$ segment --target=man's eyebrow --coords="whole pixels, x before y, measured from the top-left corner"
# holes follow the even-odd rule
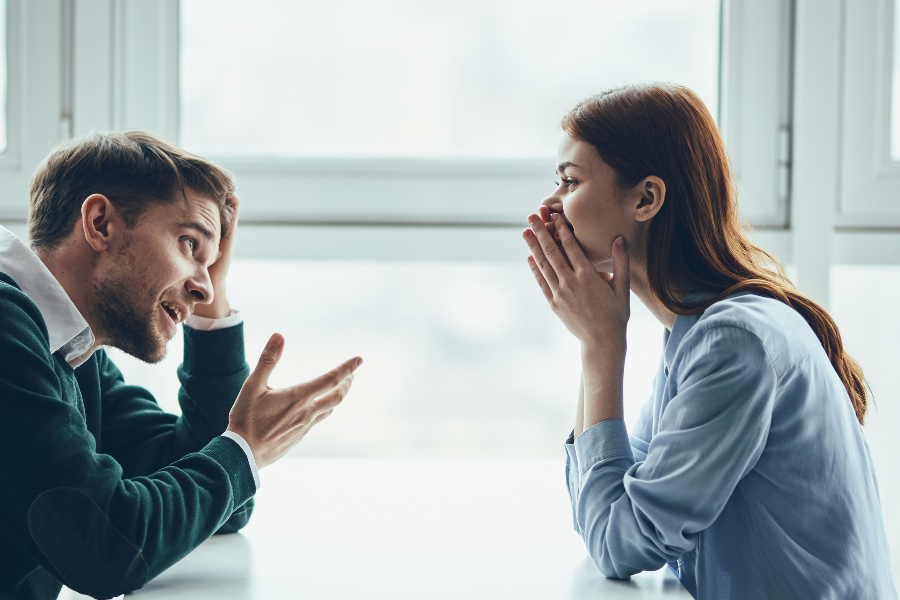
[[[202,234],[207,240],[211,241],[215,241],[215,235],[210,229],[198,222],[193,221],[189,222],[182,223],[178,226],[182,228],[187,228],[196,230]]]
[[[576,167],[578,166],[571,162],[566,162],[560,163],[557,167],[557,174],[561,173],[563,171],[567,168],[569,167],[573,167],[578,168]]]

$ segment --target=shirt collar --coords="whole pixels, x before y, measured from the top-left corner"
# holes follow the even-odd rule
[[[20,288],[37,306],[45,322],[49,337],[50,353],[60,351],[62,356],[73,368],[84,361],[80,359],[89,350],[95,340],[91,329],[58,281],[31,249],[6,228],[0,226],[0,271],[12,277]]]
[[[666,368],[670,369],[677,350],[681,342],[687,333],[702,316],[704,311],[689,315],[680,315],[676,316],[671,332],[666,336],[664,357]],[[682,301],[684,304],[691,304],[698,303],[715,295],[713,292],[705,291],[693,290],[686,294]]]

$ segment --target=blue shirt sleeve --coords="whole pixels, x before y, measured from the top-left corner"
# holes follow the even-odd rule
[[[658,430],[649,443],[644,461],[636,462],[623,420],[604,421],[587,429],[573,442],[574,457],[570,457],[570,486],[576,529],[582,537],[597,568],[608,577],[624,578],[644,570],[654,570],[696,548],[697,534],[710,526],[721,512],[741,479],[753,468],[764,447],[774,401],[777,375],[761,339],[741,327],[701,325],[685,336],[670,367],[667,386],[675,386],[672,397],[661,413]]]

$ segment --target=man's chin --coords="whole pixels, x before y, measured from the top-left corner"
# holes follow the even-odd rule
[[[149,339],[120,339],[108,344],[143,362],[150,364],[156,364],[162,361],[167,355],[167,341],[161,336],[156,336]]]

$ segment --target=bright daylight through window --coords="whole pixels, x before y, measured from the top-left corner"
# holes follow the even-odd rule
[[[900,159],[900,0],[895,0],[894,5],[893,40],[892,73],[891,106],[891,158],[896,161]]]
[[[182,0],[181,142],[192,151],[216,157],[546,157],[550,166],[559,140],[558,118],[580,97],[629,81],[660,80],[682,82],[697,90],[715,113],[717,97],[719,4],[717,0],[655,0],[637,3],[542,0],[525,3],[500,0],[448,3],[335,1],[331,3]],[[560,456],[561,444],[572,425],[580,371],[579,346],[551,312],[526,266],[524,242],[521,262],[476,262],[236,260],[229,275],[229,299],[245,316],[248,360],[254,361],[271,331],[286,335],[285,355],[272,381],[277,386],[309,378],[357,353],[366,358],[346,404],[293,451],[308,455],[453,456]],[[650,392],[662,340],[662,326],[634,299],[626,371],[626,420],[632,423]],[[117,353],[115,359],[131,381],[149,385],[168,409],[177,410],[174,365],[181,357],[180,343],[171,345],[166,366],[146,366]],[[657,21],[679,23],[660,38],[640,33]],[[545,188],[533,190],[535,206],[553,187],[550,167]],[[517,238],[519,231],[511,227],[502,234]]]
[[[455,2],[422,2],[415,0],[300,2],[293,0],[181,0],[181,142],[192,151],[211,155],[270,156],[553,157],[559,136],[557,124],[564,111],[585,96],[624,82],[656,80],[680,82],[697,91],[715,115],[717,109],[719,0],[644,0],[635,3],[616,0],[462,0]]]
[[[8,105],[7,50],[7,4],[6,0],[0,0],[0,152],[6,151],[8,144],[7,125],[8,113]]]

